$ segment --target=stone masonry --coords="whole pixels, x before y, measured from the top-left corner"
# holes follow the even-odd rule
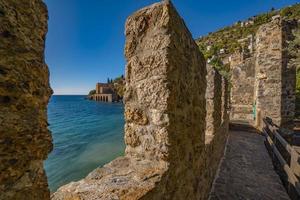
[[[43,167],[43,162],[52,148],[51,136],[47,128],[47,120],[46,109],[49,98],[52,92],[49,86],[49,72],[44,60],[44,54],[45,38],[47,31],[47,10],[44,4],[41,0],[0,0],[0,199],[35,200],[40,199],[45,200],[49,199],[50,195],[47,185],[47,181]]]
[[[125,155],[92,172],[85,178],[77,182],[73,182],[62,187],[50,197],[54,200],[89,199],[121,199],[125,200],[144,199],[207,199],[219,162],[222,157],[228,130],[228,118],[226,110],[228,103],[227,84],[216,70],[213,75],[214,110],[211,122],[214,126],[214,135],[209,144],[205,146],[206,110],[206,70],[205,61],[191,35],[180,16],[169,1],[163,1],[140,10],[128,18],[126,25],[126,41],[125,54],[127,59],[126,74],[125,111],[125,136],[126,150]],[[40,0],[18,1],[0,1],[0,105],[0,141],[1,147],[0,168],[0,199],[49,199],[50,195],[43,166],[43,162],[52,148],[51,137],[47,128],[46,107],[52,92],[49,86],[49,72],[44,60],[44,46],[47,29],[47,11],[45,6]]]
[[[218,128],[220,127],[222,119],[221,116],[222,109],[221,108],[222,88],[222,78],[218,71],[214,68],[211,65],[207,64],[207,74],[206,78],[207,82],[206,95],[206,113],[207,111],[206,118],[205,140],[205,144],[209,144],[212,140]]]
[[[285,127],[292,128],[293,120],[295,109],[295,94],[296,72],[295,66],[288,66],[288,57],[286,53],[286,41],[290,31],[289,30],[286,22],[280,18],[276,18],[271,22],[260,27],[256,35],[256,51],[255,55],[256,61],[255,70],[256,74],[255,85],[255,98],[257,106],[257,110],[261,112],[261,119],[266,116],[271,117],[276,124]]]
[[[208,92],[211,88],[215,88],[209,93],[214,95],[214,99],[206,98],[207,106],[206,104],[207,113],[206,120],[206,125],[210,124],[213,125],[214,134],[213,137],[208,137],[209,143],[206,136],[205,143],[206,144],[204,153],[202,154],[203,160],[201,163],[202,166],[201,169],[205,169],[201,174],[200,179],[201,183],[198,185],[201,185],[200,192],[200,199],[208,199],[208,194],[209,194],[221,159],[224,151],[225,145],[229,130],[229,116],[227,110],[228,110],[229,98],[228,83],[227,79],[221,76],[218,72],[208,65],[207,68],[208,73],[207,78],[207,88],[206,92]],[[211,79],[214,79],[213,83],[212,83]],[[212,105],[208,103],[212,101]]]
[[[126,73],[125,112],[125,137],[126,149],[125,156],[116,159],[101,168],[97,168],[82,180],[67,184],[51,195],[51,200],[84,200],[113,199],[130,200],[141,199],[145,200],[162,199],[207,199],[220,161],[223,153],[228,133],[228,81],[210,66],[206,66],[204,59],[185,24],[169,0],[151,5],[138,11],[128,18],[126,24],[126,38],[125,55],[127,60]],[[39,199],[46,200],[50,198],[47,181],[43,167],[43,162],[52,148],[51,136],[48,130],[46,108],[52,91],[49,85],[49,72],[44,60],[45,37],[47,32],[47,10],[42,0],[0,0],[0,199],[25,199],[32,200]],[[284,127],[292,127],[295,105],[295,66],[290,64],[287,49],[288,41],[292,40],[290,23],[275,17],[273,21],[260,27],[256,35],[256,44],[251,46],[250,56],[233,56],[231,61],[232,77],[232,119],[251,120],[251,105],[256,104],[257,111],[256,116],[272,118],[275,123]]]
[[[231,117],[232,120],[236,120],[245,119],[249,121],[253,121],[253,115],[252,111],[253,103],[255,72],[255,61],[252,57],[244,59],[241,58],[245,56],[241,56],[239,53],[232,55],[231,70],[232,74],[231,79],[232,88],[231,89],[231,103],[232,108]]]
[[[300,23],[294,20],[292,21],[282,21],[283,52],[282,51],[283,65],[283,72],[282,91],[282,100],[281,109],[281,113],[282,117],[281,126],[287,128],[292,129],[294,126],[294,120],[296,109],[296,73],[297,63],[293,62],[289,51],[288,50],[289,43],[293,41],[295,38],[293,34],[293,30],[297,28],[299,29]]]
[[[207,199],[218,164],[222,155],[228,128],[228,121],[220,125],[216,135],[210,144],[205,147],[205,129],[206,103],[205,99],[206,81],[206,72],[205,61],[186,26],[171,3],[166,1],[152,5],[138,11],[128,18],[126,24],[126,41],[125,54],[127,59],[126,74],[125,113],[125,132],[126,152],[124,157],[118,158],[101,168],[96,169],[85,178],[77,182],[73,182],[62,187],[52,195],[52,200],[87,199],[115,199],[130,200],[141,199],[145,200],[162,199]],[[228,104],[219,99],[219,105]],[[217,120],[221,121],[221,111]]]
[[[276,124],[282,127],[293,129],[293,120],[295,113],[295,98],[296,76],[296,67],[289,63],[289,58],[287,49],[288,41],[292,40],[292,29],[295,25],[282,19],[278,16],[268,23],[260,26],[255,36],[255,42],[253,45],[253,52],[246,57],[243,56],[243,53],[237,53],[232,56],[231,63],[232,76],[231,79],[232,86],[231,91],[231,120],[245,120],[256,125],[259,129],[262,123],[262,118],[267,117],[271,117]]]
[[[221,98],[222,103],[221,108],[222,119],[222,123],[224,123],[228,122],[229,118],[228,110],[229,108],[229,103],[230,105],[229,100],[230,96],[229,89],[229,84],[228,80],[224,77],[222,77],[222,94]]]

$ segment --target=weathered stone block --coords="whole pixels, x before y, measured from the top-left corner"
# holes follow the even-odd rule
[[[0,0],[0,9],[2,14],[0,16],[0,155],[0,199],[49,199],[50,195],[47,185],[47,181],[43,167],[43,163],[52,147],[51,136],[47,128],[47,120],[46,109],[49,98],[52,92],[49,86],[49,72],[44,60],[44,56],[45,36],[47,32],[47,8],[41,0],[8,0]]]
[[[229,81],[224,77],[222,77],[222,104],[221,108],[222,118],[222,123],[227,122],[228,122],[229,118],[228,110],[229,108],[229,100],[230,96],[229,87]]]
[[[232,62],[231,65],[232,76],[231,77],[231,108],[232,106],[231,113],[231,120],[244,120],[253,121],[253,114],[252,109],[254,102],[254,92],[255,70],[255,60],[253,56],[244,60],[240,60],[240,62]]]
[[[229,98],[228,81],[218,73],[219,72],[208,64],[207,69],[208,72],[206,78],[207,78],[206,99],[206,108],[207,112],[206,119],[205,150],[201,156],[202,158],[201,166],[202,172],[200,178],[200,182],[201,188],[199,191],[200,199],[208,199],[208,194],[210,191],[215,176],[218,168],[219,163],[223,155],[224,150],[229,127],[229,116],[227,112],[229,102]]]
[[[287,45],[291,32],[289,24],[280,18],[277,18],[269,23],[262,25],[257,32],[256,37],[256,51],[255,55],[256,59],[256,65],[255,72],[256,70],[255,88],[256,92],[255,97],[257,108],[257,110],[261,112],[261,119],[257,119],[261,121],[265,117],[271,117],[274,123],[282,127],[293,128],[293,120],[295,112],[295,97],[296,75],[296,70],[294,66],[288,64],[289,57],[287,50]]]
[[[282,127],[293,129],[293,120],[295,113],[295,97],[296,75],[296,67],[290,60],[288,49],[288,44],[293,38],[291,33],[296,23],[284,21],[280,17],[259,27],[255,37],[254,51],[247,60],[242,58],[241,53],[237,53],[232,56],[231,63],[231,69],[232,73],[231,80],[232,85],[231,92],[231,120],[245,120],[254,123],[253,118],[257,127],[262,126],[262,118],[267,116],[272,118],[275,123]]]
[[[206,78],[207,82],[206,95],[206,121],[205,140],[205,144],[210,144],[213,139],[213,138],[221,124],[222,118],[222,99],[221,101],[222,95],[222,78],[218,71],[210,65],[207,65],[207,74]]]
[[[209,153],[217,153],[207,157],[204,142],[205,132],[206,100],[205,102],[206,74],[205,61],[186,26],[169,0],[145,8],[138,11],[128,18],[126,25],[126,42],[125,53],[127,60],[126,72],[125,117],[126,122],[125,131],[126,150],[125,157],[119,158],[101,168],[97,169],[83,180],[63,186],[51,198],[57,200],[72,198],[91,199],[183,199],[206,199],[219,161],[223,146],[211,146]],[[213,144],[221,144],[227,134],[221,134]],[[219,123],[221,123],[221,96],[219,100],[220,110]],[[210,168],[205,164],[214,162],[214,167]],[[221,95],[221,78],[219,86]]]

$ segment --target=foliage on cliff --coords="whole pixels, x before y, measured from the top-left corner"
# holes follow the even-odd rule
[[[270,12],[251,17],[245,22],[240,21],[231,26],[226,27],[219,30],[213,33],[210,33],[206,36],[200,38],[196,40],[197,43],[200,49],[206,58],[206,59],[210,58],[214,55],[218,55],[221,49],[225,49],[227,53],[232,53],[240,48],[240,43],[239,45],[238,40],[246,37],[251,34],[255,33],[260,25],[264,24],[271,21],[272,17],[276,15],[281,15],[283,18],[291,20],[293,19],[300,20],[300,4],[295,4],[295,5],[284,8],[280,10],[271,10]],[[212,46],[208,51],[207,46]]]
[[[94,94],[96,94],[96,90],[94,89],[90,91],[88,95],[90,96]]]
[[[116,78],[112,81],[114,91],[118,94],[118,96],[122,98],[124,96],[125,88],[125,80],[123,75],[120,76]]]
[[[123,98],[123,97],[125,90],[125,82],[124,75],[122,75],[118,77],[113,79],[111,78],[107,78],[107,84],[110,84],[115,93],[120,97]]]

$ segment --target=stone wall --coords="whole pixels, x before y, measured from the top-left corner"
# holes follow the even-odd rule
[[[218,71],[214,68],[211,65],[207,64],[207,74],[206,78],[207,82],[206,95],[205,94],[206,102],[206,121],[205,140],[205,144],[209,144],[212,140],[222,121],[221,112],[222,114],[222,106],[221,102],[222,94],[222,78]]]
[[[118,158],[101,168],[96,169],[85,178],[77,182],[73,182],[60,188],[57,192],[52,195],[52,200],[83,199],[117,199],[128,200],[141,199],[145,200],[162,199],[207,199],[214,176],[220,159],[223,153],[228,123],[220,125],[216,135],[209,146],[205,146],[205,121],[206,113],[205,108],[206,72],[205,61],[186,26],[171,3],[167,0],[139,10],[128,18],[126,24],[126,41],[125,54],[127,59],[126,74],[125,110],[125,132],[126,152],[124,157]],[[221,112],[219,112],[218,122],[221,122]],[[222,105],[220,97],[217,104]]]
[[[283,70],[282,74],[283,78],[282,83],[282,98],[281,113],[282,117],[281,126],[292,130],[294,126],[294,120],[296,109],[296,73],[297,63],[292,61],[291,57],[292,57],[290,52],[289,43],[295,39],[293,32],[298,26],[297,21],[293,20],[294,21],[283,21],[282,24],[283,50],[282,54],[283,62]]]
[[[212,127],[213,133],[213,137],[205,135],[205,150],[202,155],[203,159],[201,169],[205,169],[201,174],[200,179],[201,183],[200,194],[200,199],[208,199],[208,195],[211,189],[216,172],[218,168],[219,162],[224,154],[224,150],[229,130],[229,115],[227,111],[228,110],[229,100],[228,82],[226,78],[222,77],[215,69],[208,65],[207,68],[208,73],[207,76],[207,84],[206,97],[210,97],[215,96],[212,98],[206,98],[206,106],[207,112],[206,119],[206,123],[207,130]]]
[[[222,93],[221,98],[222,103],[221,107],[221,111],[222,119],[221,121],[222,123],[226,122],[225,123],[229,121],[229,112],[228,114],[230,102],[229,101],[230,96],[229,85],[229,80],[224,77],[222,77],[222,84],[221,91],[222,89],[221,95]]]
[[[210,143],[206,145],[204,154],[202,155],[203,159],[202,168],[204,169],[199,179],[201,183],[198,185],[201,185],[200,190],[200,198],[198,199],[204,200],[208,199],[208,196],[211,190],[212,185],[218,169],[220,160],[221,160],[224,154],[224,151],[229,131],[229,116],[230,115],[226,114],[226,121],[223,121],[216,131],[216,132],[213,139]]]
[[[295,113],[295,98],[296,76],[296,70],[294,65],[289,63],[289,53],[287,49],[289,41],[293,39],[291,30],[295,27],[295,23],[284,21],[279,17],[275,17],[272,21],[259,27],[255,37],[254,52],[250,54],[248,58],[244,59],[242,55],[238,53],[233,55],[231,61],[231,99],[231,109],[230,120],[245,120],[256,125],[259,129],[262,123],[262,118],[267,116],[272,118],[274,122],[282,127],[293,129],[293,120]],[[253,112],[253,106],[255,106],[255,112]],[[254,117],[257,119],[253,122]]]
[[[253,121],[253,114],[252,110],[254,98],[254,91],[255,69],[255,61],[252,56],[246,59],[240,59],[239,62],[231,62],[231,82],[232,86],[231,89],[231,120],[244,120]]]
[[[84,179],[64,186],[51,196],[53,200],[82,199],[122,199],[126,200],[143,199],[207,199],[218,165],[223,153],[228,131],[228,82],[216,71],[208,65],[207,88],[205,61],[182,19],[169,1],[164,1],[140,10],[128,18],[126,25],[126,41],[125,54],[127,58],[125,104],[125,137],[126,149],[125,156],[118,158],[101,168],[97,168]],[[45,199],[49,199],[49,192],[42,162],[52,148],[51,137],[47,128],[46,107],[52,91],[49,86],[49,72],[44,60],[44,46],[47,29],[47,9],[41,0],[13,1],[0,0],[0,140],[0,199]],[[262,112],[261,117],[269,116],[279,125],[289,127],[294,116],[295,100],[295,66],[290,64],[286,46],[291,39],[291,25],[278,18],[260,27],[256,35],[255,53],[249,57],[240,56],[234,57],[231,63],[232,75],[232,119],[241,119],[252,120],[252,103],[256,102],[258,110]]]
[[[40,0],[0,0],[0,199],[39,199],[48,200],[50,195],[47,186],[47,181],[43,167],[43,163],[52,147],[51,136],[47,128],[47,120],[46,109],[48,101],[52,91],[49,86],[49,75],[47,66],[44,60],[44,54],[45,38],[47,30],[47,11],[44,3]]]
[[[255,56],[256,60],[255,92],[255,97],[257,106],[257,110],[261,112],[261,119],[267,116],[273,119],[273,122],[280,126],[287,127],[291,127],[292,122],[295,110],[295,81],[296,77],[295,70],[295,66],[288,66],[288,61],[289,59],[286,52],[286,45],[287,37],[289,34],[287,23],[280,18],[276,18],[271,22],[260,27],[256,36],[256,48],[257,48]]]

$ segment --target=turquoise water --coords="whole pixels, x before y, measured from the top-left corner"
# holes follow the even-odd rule
[[[123,154],[125,146],[123,136],[124,131],[123,104],[106,103],[91,101],[84,99],[85,96],[53,96],[50,101],[48,107],[48,114],[49,128],[52,133],[54,148],[44,163],[50,189],[53,192],[59,187],[69,182],[78,180],[85,177],[88,173],[99,166],[101,166],[119,156]]]

